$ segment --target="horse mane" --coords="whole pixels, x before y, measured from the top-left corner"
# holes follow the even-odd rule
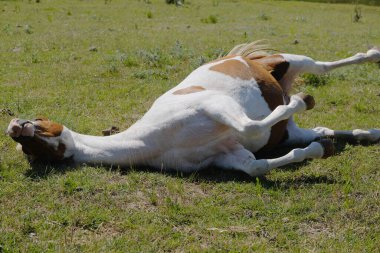
[[[268,41],[266,40],[258,40],[251,42],[237,45],[226,55],[228,56],[235,55],[239,55],[245,57],[246,57],[252,60],[261,58],[272,55],[272,54],[269,52],[274,50],[270,45]]]

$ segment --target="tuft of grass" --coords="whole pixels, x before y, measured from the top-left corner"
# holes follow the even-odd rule
[[[210,15],[206,18],[202,18],[201,21],[202,23],[209,24],[215,24],[219,21],[218,20],[217,16],[213,15]]]
[[[214,7],[218,7],[219,5],[219,0],[213,0],[212,3]]]
[[[150,11],[149,10],[146,14],[146,15],[148,19],[152,19],[153,17],[153,13]]]
[[[30,25],[25,25],[24,29],[25,33],[30,34],[32,34],[33,33],[32,28]]]
[[[185,2],[185,0],[166,0],[164,1],[168,4],[174,4],[178,6],[180,6],[184,4]]]
[[[361,7],[357,6],[355,6],[354,11],[353,22],[358,23],[361,19],[362,18]]]
[[[327,74],[323,75],[307,74],[303,74],[302,77],[304,85],[316,87],[324,86],[328,84],[330,79],[329,75]]]
[[[270,20],[270,18],[267,14],[263,13],[259,13],[261,14],[257,17],[261,20],[266,21]]]

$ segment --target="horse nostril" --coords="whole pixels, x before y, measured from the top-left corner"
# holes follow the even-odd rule
[[[16,125],[16,124],[12,126],[12,131],[15,132],[21,131],[22,127],[20,125]]]
[[[21,134],[22,136],[26,136],[33,137],[34,135],[34,127],[32,123],[28,122],[26,123],[22,126]]]
[[[22,126],[17,123],[17,121],[12,121],[9,126],[7,130],[7,134],[11,137],[16,137],[20,136],[20,135],[22,131]]]

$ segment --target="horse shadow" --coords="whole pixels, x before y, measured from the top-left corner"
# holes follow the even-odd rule
[[[341,179],[337,180],[326,175],[306,175],[295,178],[281,179],[269,179],[265,176],[256,177],[252,177],[241,171],[219,169],[215,167],[210,167],[196,172],[188,173],[177,171],[159,171],[156,169],[148,167],[138,167],[128,168],[109,166],[102,166],[100,167],[112,171],[117,171],[123,176],[127,175],[133,171],[144,172],[148,173],[153,172],[162,173],[168,176],[179,178],[186,178],[195,183],[223,183],[230,182],[251,183],[255,183],[259,182],[265,188],[280,188],[284,189],[291,188],[304,187],[308,185],[323,184],[331,184],[344,183]],[[47,178],[53,174],[64,174],[68,172],[78,170],[81,166],[75,165],[71,162],[67,162],[62,164],[46,164],[35,162],[30,164],[31,168],[23,174],[33,180],[42,180]],[[257,159],[270,159],[284,155],[291,151],[294,147],[285,147],[287,148],[276,149],[276,152],[266,152],[256,153],[255,155]],[[348,141],[334,140],[335,154],[343,153],[347,144],[368,146],[368,143],[360,143]],[[290,171],[296,171],[308,164],[311,160],[306,160],[299,163],[290,164],[281,168],[281,170]]]

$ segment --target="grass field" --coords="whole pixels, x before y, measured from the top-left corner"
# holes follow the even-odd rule
[[[380,1],[376,0],[294,0],[296,1],[313,2],[329,3],[333,3],[350,4],[359,4],[376,5],[380,5]]]
[[[190,175],[161,173],[148,169],[122,169],[83,166],[68,168],[53,166],[31,168],[23,156],[15,150],[15,143],[4,135],[0,136],[0,252],[197,252],[201,251],[316,252],[380,252],[380,145],[364,146],[340,145],[338,155],[325,160],[315,160],[275,170],[264,178],[252,178],[236,172],[225,172],[214,169]],[[184,6],[167,5],[164,0],[60,1],[0,1],[0,129],[4,130],[13,117],[29,118],[44,115],[78,132],[99,135],[103,129],[115,124],[124,130],[140,117],[158,96],[178,83],[195,68],[227,51],[236,44],[264,38],[269,39],[274,47],[283,52],[305,54],[320,60],[333,60],[367,50],[368,45],[380,45],[380,7],[361,6],[362,16],[359,22],[352,22],[355,6],[302,2],[218,0],[187,0]],[[380,128],[380,69],[375,65],[362,65],[343,68],[323,77],[306,76],[293,91],[304,91],[316,97],[317,107],[296,117],[302,127],[328,126],[335,129]]]

